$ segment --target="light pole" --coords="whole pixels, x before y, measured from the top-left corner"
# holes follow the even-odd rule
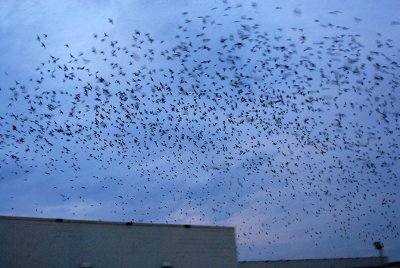
[[[373,243],[374,247],[379,251],[380,261],[381,263],[381,267],[384,267],[383,252],[384,244],[379,241],[377,241]]]

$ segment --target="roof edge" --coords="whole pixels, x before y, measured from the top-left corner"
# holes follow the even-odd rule
[[[234,229],[234,226],[228,226],[198,225],[186,224],[152,223],[130,222],[105,221],[99,220],[91,220],[75,219],[53,218],[28,217],[24,216],[8,216],[0,215],[0,220],[7,220],[28,221],[51,222],[69,223],[84,224],[100,224],[109,225],[132,226],[141,226],[150,227],[154,226],[161,227],[196,228],[224,229]]]

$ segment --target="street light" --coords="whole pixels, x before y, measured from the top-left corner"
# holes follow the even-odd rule
[[[381,264],[381,267],[384,267],[383,252],[384,244],[379,241],[375,241],[373,244],[375,248],[379,251],[380,260]]]

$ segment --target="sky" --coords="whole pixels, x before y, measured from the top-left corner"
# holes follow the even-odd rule
[[[399,84],[400,1],[393,1],[184,1],[102,0],[96,1],[4,1],[0,5],[0,133],[0,215],[78,219],[235,226],[239,260],[265,260],[377,256],[372,242],[381,240],[389,260],[399,260],[400,191],[399,180]]]

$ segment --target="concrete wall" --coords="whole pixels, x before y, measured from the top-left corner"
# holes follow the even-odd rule
[[[371,267],[381,267],[381,261],[379,257],[367,257],[365,258],[348,258],[326,259],[315,259],[293,260],[269,261],[239,262],[239,268],[351,268],[364,267],[362,268]],[[387,259],[384,257],[384,261],[386,264]]]
[[[151,268],[162,267],[162,262],[170,262],[174,268],[192,267],[197,268],[224,267],[228,268],[237,267],[237,263],[234,228],[228,227],[208,227],[173,225],[139,224],[126,225],[125,223],[104,223],[84,221],[66,221],[60,222],[50,219],[43,219],[8,217],[0,217],[0,267],[28,268],[35,267],[80,267],[82,263],[90,263],[94,268],[111,267],[142,267]]]

